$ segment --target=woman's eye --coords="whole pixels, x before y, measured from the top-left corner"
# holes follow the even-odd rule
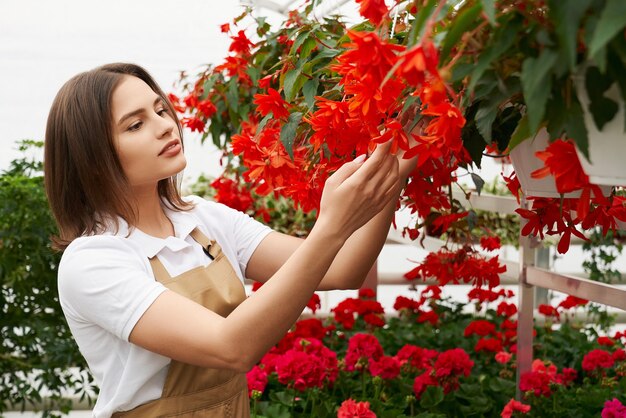
[[[128,131],[135,131],[139,129],[141,127],[142,123],[143,122],[139,121],[133,124],[128,127]]]
[[[160,116],[166,116],[164,115],[168,114],[168,110],[167,108],[163,108],[159,110],[158,109],[156,113]]]

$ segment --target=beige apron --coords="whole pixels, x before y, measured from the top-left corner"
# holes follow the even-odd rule
[[[250,416],[246,374],[224,369],[212,369],[195,366],[172,360],[169,368],[161,398],[148,402],[129,411],[115,413],[113,417],[135,418],[164,417],[183,417],[187,418],[212,417],[226,417],[241,418]],[[243,285],[217,243],[209,240],[196,228],[190,234],[213,260],[207,267],[198,267],[172,278],[156,256],[149,260],[156,279],[166,287],[198,303],[224,317],[228,316],[246,297]]]

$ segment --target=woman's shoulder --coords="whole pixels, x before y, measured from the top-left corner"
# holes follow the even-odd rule
[[[73,240],[64,251],[61,260],[59,267],[59,271],[67,270],[67,267],[79,268],[92,267],[100,265],[105,265],[112,260],[124,261],[141,266],[143,257],[140,249],[131,240],[127,239],[123,236],[111,234],[95,234],[97,235],[82,236]]]

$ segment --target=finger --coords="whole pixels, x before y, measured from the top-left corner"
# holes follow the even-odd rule
[[[343,164],[336,172],[331,175],[327,181],[331,181],[331,184],[337,186],[343,183],[347,179],[353,175],[363,164],[365,157],[364,155],[358,157],[354,160],[350,162]]]

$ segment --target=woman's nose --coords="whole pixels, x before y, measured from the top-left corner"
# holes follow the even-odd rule
[[[176,127],[176,123],[174,121],[171,117],[159,117],[159,124],[157,125],[158,133],[158,137],[160,138],[164,137],[169,136]]]

